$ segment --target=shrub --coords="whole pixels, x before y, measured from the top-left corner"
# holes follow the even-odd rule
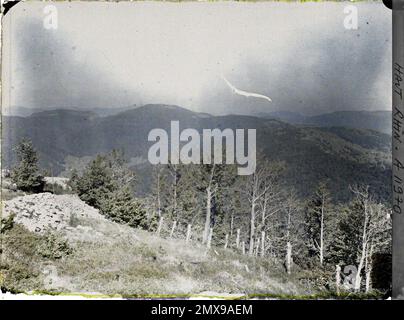
[[[3,291],[18,292],[38,289],[42,287],[40,264],[41,262],[40,257],[37,252],[37,248],[41,241],[41,236],[34,234],[18,224],[14,224],[9,228],[4,228],[1,235],[3,244],[2,247],[2,258],[0,261],[0,286]]]
[[[79,225],[80,225],[80,221],[76,214],[73,212],[72,212],[69,219],[69,226],[75,228]]]
[[[15,214],[11,214],[6,218],[2,218],[0,221],[0,234],[4,234],[7,230],[13,229],[12,228],[14,225],[14,220]]]
[[[39,255],[45,258],[52,259],[52,260],[59,259],[63,257],[72,253],[72,249],[69,246],[67,240],[63,238],[56,234],[48,232],[44,235],[39,244],[37,248],[37,251]]]

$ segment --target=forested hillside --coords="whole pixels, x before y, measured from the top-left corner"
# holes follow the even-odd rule
[[[257,152],[272,161],[280,161],[285,163],[285,171],[282,181],[287,185],[293,185],[301,196],[308,196],[320,180],[328,180],[329,186],[333,193],[333,199],[347,200],[350,196],[348,189],[349,185],[355,183],[367,184],[382,199],[387,199],[390,194],[390,169],[391,161],[389,136],[375,131],[334,127],[309,127],[289,124],[278,120],[236,115],[216,116],[193,112],[176,106],[149,105],[106,117],[100,117],[93,113],[68,110],[55,110],[36,113],[28,117],[3,117],[3,166],[9,169],[16,160],[11,148],[24,137],[30,138],[40,154],[41,167],[52,175],[61,174],[68,177],[74,167],[82,167],[95,155],[109,152],[113,149],[123,150],[127,159],[138,173],[139,181],[137,192],[145,195],[151,191],[151,168],[147,160],[147,152],[151,144],[147,139],[148,133],[155,128],[161,128],[170,132],[170,120],[179,120],[180,129],[193,128],[199,130],[213,128],[225,129],[248,128],[257,130]]]

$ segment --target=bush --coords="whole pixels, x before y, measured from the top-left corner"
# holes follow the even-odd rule
[[[2,291],[7,291],[16,293],[34,290],[43,290],[43,278],[42,271],[44,259],[56,260],[72,253],[72,249],[68,245],[67,241],[57,234],[48,233],[44,235],[39,235],[29,231],[21,225],[12,223],[12,220],[9,216],[6,223],[2,223],[2,231],[1,236],[3,241],[0,263],[0,287]]]
[[[37,249],[41,241],[41,237],[29,231],[20,225],[14,223],[10,228],[4,229],[1,235],[3,244],[2,258],[0,261],[0,286],[3,291],[17,292],[33,290],[42,288],[41,271],[40,269],[41,259],[37,252]]]
[[[0,221],[0,234],[4,234],[7,230],[13,229],[12,228],[14,225],[14,220],[15,214],[11,214],[6,218],[2,218]]]
[[[59,259],[63,257],[72,253],[72,249],[70,248],[66,239],[64,239],[58,235],[49,232],[44,235],[39,244],[37,248],[38,254],[43,257],[54,260]]]
[[[79,225],[80,225],[80,220],[74,212],[72,212],[69,219],[69,226],[75,228]]]

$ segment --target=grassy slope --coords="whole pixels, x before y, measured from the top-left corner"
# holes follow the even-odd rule
[[[213,248],[209,251],[195,242],[187,244],[181,239],[163,239],[150,232],[137,230],[102,219],[97,220],[84,218],[78,218],[73,225],[61,233],[59,237],[67,237],[73,252],[60,259],[46,258],[37,253],[37,248],[44,241],[43,236],[36,235],[17,225],[3,234],[3,243],[4,253],[0,268],[4,288],[17,291],[39,291],[71,293],[73,292],[107,294],[136,295],[183,295],[204,293],[209,295],[240,294],[307,295],[315,292],[299,284],[298,275],[287,276],[280,264],[267,258],[251,257],[220,248]]]
[[[266,259],[252,258],[229,251],[213,247],[209,252],[198,244],[187,244],[181,239],[164,239],[146,231],[136,230],[104,221],[104,226],[98,226],[97,229],[102,229],[103,237],[94,242],[83,241],[76,239],[73,245],[75,249],[73,254],[55,263],[61,277],[69,278],[68,291],[95,292],[110,294],[136,295],[163,294],[195,294],[207,291],[223,293],[246,293],[299,294],[310,293],[294,284],[295,279],[289,281],[285,276],[283,270],[278,270]]]
[[[208,251],[198,243],[192,242],[187,244],[183,239],[165,239],[147,231],[135,229],[109,221],[100,217],[75,217],[63,230],[50,235],[61,241],[49,241],[49,234],[41,235],[33,233],[18,224],[0,234],[2,242],[2,252],[0,262],[0,286],[2,291],[47,293],[56,294],[79,294],[89,297],[111,295],[120,295],[124,297],[180,297],[195,296],[227,298],[249,298],[253,297],[280,298],[335,298],[332,287],[328,289],[324,283],[333,279],[334,275],[320,270],[306,271],[295,268],[291,275],[286,275],[282,262],[268,257],[251,257],[229,249],[213,247]],[[343,293],[338,298],[379,298],[378,294],[362,295]],[[57,245],[67,240],[69,245],[68,250]]]

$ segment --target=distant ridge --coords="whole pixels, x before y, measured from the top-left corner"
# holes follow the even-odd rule
[[[324,127],[344,127],[358,129],[366,129],[378,131],[387,134],[391,135],[391,111],[368,111],[364,110],[358,111],[351,111],[339,111],[312,116],[308,116],[292,111],[277,111],[266,113],[261,113],[253,114],[250,116],[268,119],[277,119],[291,124]],[[71,108],[49,109],[32,109],[21,107],[14,107],[12,111],[8,110],[2,115],[9,116],[17,116],[26,117],[43,112],[45,114],[54,110],[61,110],[75,112],[88,112],[88,116],[95,117],[104,117],[129,114],[135,110],[143,110],[146,108],[150,108],[154,110],[163,108],[185,112],[192,113],[197,117],[213,117],[214,115],[202,112],[196,112],[176,105],[154,104],[148,104],[140,106],[132,105],[133,106],[114,108]],[[234,114],[230,114],[226,116],[231,116]]]
[[[310,125],[324,127],[345,127],[359,129],[368,129],[377,131],[391,135],[391,111],[363,111],[338,111],[330,113],[326,113],[314,116],[305,116],[297,113],[286,111],[282,111],[258,114],[258,116],[266,118],[275,118],[293,124]]]
[[[139,180],[138,193],[147,192],[150,185],[151,167],[147,161],[148,151],[152,143],[147,140],[150,129],[161,128],[169,132],[171,121],[176,120],[180,122],[180,129],[193,128],[200,132],[204,129],[236,129],[240,128],[257,129],[257,152],[264,154],[271,161],[283,161],[287,168],[283,182],[289,186],[293,186],[302,196],[310,193],[320,180],[327,179],[337,200],[349,196],[349,184],[360,183],[367,184],[382,197],[386,198],[390,196],[391,162],[391,136],[373,130],[348,128],[339,126],[323,126],[292,124],[273,118],[238,115],[215,116],[203,113],[199,113],[177,106],[154,104],[131,109],[109,116],[98,116],[86,111],[58,110],[39,112],[27,117],[3,116],[3,167],[11,167],[16,161],[13,148],[22,137],[29,137],[39,152],[42,168],[49,170],[56,175],[62,172],[68,177],[71,168],[68,164],[68,158],[77,162],[101,154],[109,152],[113,149],[123,149],[127,158],[131,160]],[[328,121],[331,125],[336,122]]]

